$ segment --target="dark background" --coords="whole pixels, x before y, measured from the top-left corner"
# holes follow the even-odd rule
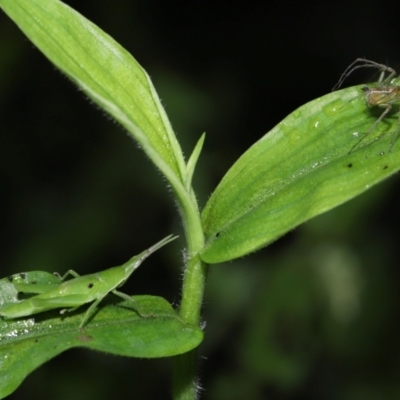
[[[273,400],[400,399],[399,326],[399,176],[394,176],[352,201],[303,225],[268,248],[246,258],[211,267],[205,299],[204,318],[206,324],[201,373],[205,400],[269,399]],[[359,56],[400,68],[398,2],[355,1],[317,2],[228,2],[133,0],[68,0],[70,4],[125,46],[150,74],[187,156],[203,131],[208,134],[195,176],[194,186],[202,206],[228,168],[254,142],[300,105],[329,92],[347,66]],[[117,265],[170,233],[182,233],[176,208],[163,179],[125,133],[94,106],[38,52],[5,15],[0,12],[0,275],[37,269],[63,272],[71,268],[84,274]],[[32,373],[10,399],[109,399],[113,398],[170,399],[170,360],[134,360],[75,349],[63,354]],[[179,240],[151,257],[126,285],[124,292],[162,295],[174,304],[179,304],[183,239]],[[346,84],[366,83],[373,73],[358,71]]]

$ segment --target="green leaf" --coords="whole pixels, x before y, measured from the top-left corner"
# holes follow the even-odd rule
[[[189,193],[190,192],[192,185],[192,180],[195,168],[202,149],[204,143],[205,137],[205,133],[202,134],[202,135],[196,144],[196,145],[188,161],[187,166],[187,179],[185,183],[186,189]]]
[[[100,306],[98,311],[82,331],[77,328],[86,310],[85,306],[74,312],[60,315],[59,311],[41,313],[32,318],[27,318],[9,321],[0,320],[0,398],[3,398],[14,391],[28,374],[45,362],[64,351],[74,347],[83,347],[123,356],[149,358],[173,356],[187,352],[196,347],[201,343],[203,336],[201,329],[185,324],[167,301],[160,297],[148,296],[134,296],[144,317],[139,317],[131,307],[131,303],[124,301]],[[110,297],[114,302],[116,298]]]
[[[182,153],[168,119],[148,75],[131,55],[111,37],[70,7],[57,0],[0,0],[0,6],[15,22],[26,35],[54,64],[77,84],[86,94],[126,128],[152,160],[169,180],[173,186],[177,186],[184,181],[185,165]]]
[[[382,109],[369,109],[361,97],[359,87],[353,87],[326,95],[297,109],[257,142],[235,163],[222,180],[208,202],[202,214],[202,220],[206,238],[206,245],[200,256],[206,263],[217,263],[241,257],[265,246],[308,219],[331,209],[356,196],[400,169],[400,141],[394,144],[392,151],[388,152],[390,142],[397,127],[398,114],[393,113],[388,116],[361,142],[351,151],[353,147],[381,115]]]

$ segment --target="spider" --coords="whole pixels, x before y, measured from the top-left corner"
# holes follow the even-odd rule
[[[333,90],[340,88],[345,79],[355,70],[359,68],[375,68],[381,71],[379,79],[376,85],[372,86],[365,85],[361,89],[365,101],[368,107],[379,107],[385,109],[372,126],[356,144],[350,149],[349,154],[369,135],[386,116],[391,110],[394,104],[400,104],[400,88],[397,84],[399,77],[396,78],[397,74],[393,68],[373,61],[361,58],[358,58],[348,66],[340,78],[339,82],[335,86]],[[397,127],[392,137],[389,148],[389,152],[391,151],[400,129],[400,118],[399,116]]]

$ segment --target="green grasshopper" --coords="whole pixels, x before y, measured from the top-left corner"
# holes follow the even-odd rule
[[[47,291],[45,284],[38,285],[26,283],[22,280],[15,279],[14,283],[17,290],[27,293],[41,293],[29,298],[13,303],[3,304],[0,308],[0,316],[6,319],[11,319],[28,316],[38,313],[58,308],[64,308],[60,311],[61,315],[68,311],[73,311],[82,305],[91,302],[93,302],[87,310],[79,326],[81,330],[85,324],[95,311],[98,305],[108,293],[112,293],[130,302],[135,302],[130,296],[116,290],[124,284],[133,272],[148,256],[168,243],[176,239],[177,236],[170,235],[165,238],[140,254],[133,257],[123,265],[111,268],[97,273],[80,276],[73,270],[69,270],[64,276],[59,278],[62,282],[69,275],[75,277],[59,284],[49,283]],[[137,305],[134,310],[141,315]],[[18,274],[12,276],[17,278]],[[36,290],[37,286],[40,291]]]

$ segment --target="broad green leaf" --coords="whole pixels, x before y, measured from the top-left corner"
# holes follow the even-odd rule
[[[100,306],[99,310],[82,330],[77,329],[87,307],[80,308],[75,312],[65,314],[61,317],[58,310],[38,314],[31,318],[26,318],[8,321],[0,320],[0,398],[4,398],[18,387],[27,375],[42,364],[64,351],[74,347],[83,347],[123,356],[147,358],[166,357],[184,353],[196,347],[201,343],[203,336],[201,329],[186,325],[167,301],[160,297],[148,296],[134,296],[144,317],[139,317],[135,311],[130,308],[131,304],[125,301]],[[115,298],[109,296],[114,302]]]
[[[206,238],[206,245],[200,256],[206,263],[217,263],[241,257],[265,246],[303,222],[336,206],[356,196],[400,169],[400,139],[389,153],[389,145],[397,126],[398,115],[394,113],[388,116],[360,143],[351,151],[353,147],[381,115],[382,109],[369,109],[361,97],[359,87],[353,87],[326,95],[303,106],[292,113],[244,153],[227,173],[209,200],[202,214],[202,220]]]
[[[185,166],[181,150],[156,92],[146,72],[126,50],[108,35],[73,9],[57,0],[0,0],[0,7],[6,12],[33,43],[62,71],[69,77],[95,102],[125,127],[152,160],[175,187],[184,181]]]

